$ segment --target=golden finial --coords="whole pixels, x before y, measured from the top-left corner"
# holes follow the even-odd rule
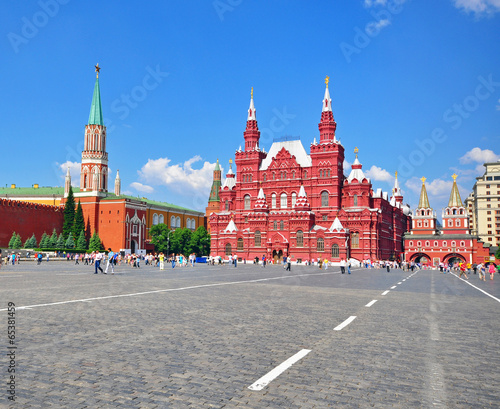
[[[251,99],[253,99],[253,87],[251,87]]]
[[[99,67],[99,63],[97,63],[96,67],[95,65],[96,78],[100,77],[99,76],[99,72],[101,68]]]
[[[422,177],[421,180],[423,184],[425,184],[426,178],[424,177]]]
[[[229,163],[232,164],[233,162],[232,157],[230,160],[229,158]]]
[[[359,151],[360,150],[356,147],[355,146],[354,153],[356,154],[356,158],[359,156],[357,155]]]
[[[326,86],[328,89],[329,80],[329,76],[326,76],[325,81]]]
[[[455,183],[458,176],[455,174],[453,174],[452,177],[454,181]]]
[[[395,171],[395,177],[397,180],[398,175],[398,171]]]
[[[219,164],[219,159],[217,157],[217,164]]]

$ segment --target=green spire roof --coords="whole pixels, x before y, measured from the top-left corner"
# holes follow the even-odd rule
[[[425,186],[425,182],[426,178],[424,177],[421,179],[423,183],[422,184],[421,192],[419,202],[418,208],[422,208],[426,209],[430,208],[430,206],[427,193]]]
[[[104,125],[101,104],[100,93],[99,80],[97,76],[95,84],[93,97],[92,102],[89,118],[88,125],[94,124],[99,125]]]
[[[218,158],[216,164],[214,171],[220,171],[220,168]]]
[[[214,178],[209,198],[209,202],[220,202],[219,193],[221,186],[221,184],[220,173],[216,174],[216,172],[220,172],[220,168],[218,158],[217,161],[214,171]]]
[[[452,177],[454,178],[452,189],[449,200],[448,207],[463,207],[463,205],[458,188],[456,182],[457,175],[455,173]]]

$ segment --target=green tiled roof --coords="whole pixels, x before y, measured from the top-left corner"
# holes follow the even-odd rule
[[[14,188],[6,187],[0,187],[0,195],[3,196],[53,196],[51,195],[60,196],[64,196],[64,187],[41,187],[37,188],[31,187],[18,187]],[[76,193],[80,191],[80,189],[76,187],[73,187],[73,192]]]
[[[203,214],[202,212],[165,202],[157,201],[149,199],[142,197],[141,198],[127,195],[123,195],[117,196],[109,192],[105,200],[117,200],[125,198],[133,200],[139,200],[145,202],[150,205],[153,205],[161,207],[166,207],[177,210],[182,211],[186,211]]]
[[[99,80],[100,79],[96,78],[93,97],[92,102],[89,118],[88,125],[94,124],[99,125],[104,125],[102,111],[100,95]]]

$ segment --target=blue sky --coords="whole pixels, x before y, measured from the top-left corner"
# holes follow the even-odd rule
[[[422,176],[426,177],[431,206],[439,212],[447,204],[454,171],[459,175],[458,181],[463,201],[469,193],[476,177],[482,174],[482,162],[500,160],[500,0],[365,0],[333,1],[261,0],[155,1],[150,2],[47,0],[24,2],[9,0],[0,4],[3,106],[2,151],[0,186],[63,185],[67,165],[77,185],[85,125],[88,119],[95,78],[94,64],[101,65],[100,83],[103,112],[108,129],[108,153],[112,179],[119,168],[124,192],[202,210],[206,207],[214,163],[218,157],[224,170],[242,141],[252,86],[263,148],[268,151],[274,137],[299,135],[307,151],[318,131],[325,76],[329,76],[334,115],[337,122],[337,134],[346,150],[346,167],[354,160],[353,150],[357,146],[364,171],[371,177],[374,187],[390,191],[396,169],[407,201],[413,208],[417,205]]]

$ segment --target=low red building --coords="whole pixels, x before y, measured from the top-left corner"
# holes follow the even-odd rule
[[[467,210],[463,205],[456,182],[456,175],[453,175],[453,184],[448,205],[442,212],[443,227],[437,228],[436,214],[430,206],[425,186],[425,178],[422,178],[422,185],[419,204],[413,217],[411,231],[405,235],[405,257],[407,261],[437,266],[442,262],[448,264],[457,262],[476,263],[484,263],[489,261],[489,246],[480,240],[478,236],[471,235]]]

